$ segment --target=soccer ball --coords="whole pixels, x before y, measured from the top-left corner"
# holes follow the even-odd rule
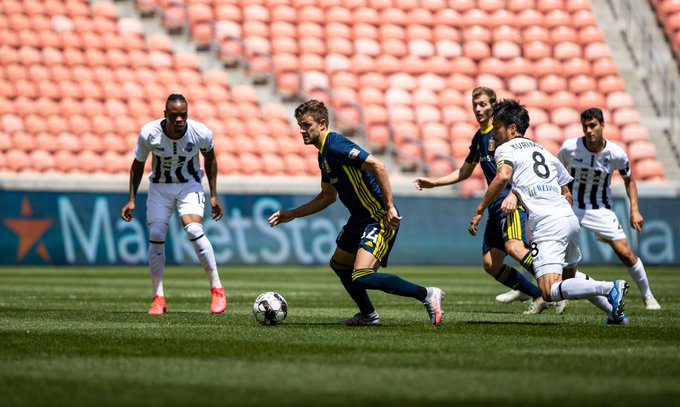
[[[275,292],[266,292],[259,295],[255,300],[253,304],[253,313],[257,321],[262,325],[278,325],[282,323],[287,316],[288,306],[284,298],[279,294]]]

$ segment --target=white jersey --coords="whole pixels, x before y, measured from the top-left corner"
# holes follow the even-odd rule
[[[529,216],[530,229],[534,230],[536,224],[545,219],[553,219],[575,215],[568,202],[561,193],[561,187],[571,182],[572,178],[557,158],[538,144],[523,137],[517,137],[496,148],[495,157],[498,169],[504,164],[513,168],[512,183],[513,191],[518,194]]]
[[[610,141],[605,141],[605,147],[597,154],[586,149],[584,137],[565,140],[558,154],[558,158],[569,170],[574,180],[570,188],[574,197],[574,205],[580,209],[595,209],[604,208],[611,209],[611,193],[610,186],[611,176],[614,171],[618,170],[623,177],[630,177],[631,171],[627,155],[621,147]]]
[[[162,124],[166,119],[159,119],[148,123],[141,129],[134,153],[135,159],[142,162],[146,161],[148,154],[152,152],[152,171],[149,178],[152,183],[185,183],[191,181],[200,183],[203,176],[197,151],[209,152],[213,147],[212,132],[202,123],[188,119],[186,133],[180,138],[176,140],[171,139],[164,133]]]

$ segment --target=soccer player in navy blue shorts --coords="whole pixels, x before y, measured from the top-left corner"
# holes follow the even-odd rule
[[[319,151],[318,158],[321,174],[321,192],[309,202],[294,209],[277,211],[268,218],[271,227],[319,212],[335,202],[337,195],[349,211],[350,217],[338,236],[336,249],[330,261],[330,266],[340,279],[346,290],[361,311],[349,319],[339,322],[340,325],[355,326],[379,325],[381,320],[371,302],[366,290],[374,289],[397,295],[415,298],[424,304],[432,324],[436,326],[440,324],[443,312],[441,303],[444,297],[442,290],[436,287],[425,287],[414,284],[394,275],[378,272],[380,266],[386,267],[389,254],[395,242],[401,218],[392,200],[391,187],[385,165],[342,134],[328,131],[329,121],[327,107],[320,101],[310,100],[297,107],[295,114],[305,145],[313,144]]]
[[[503,263],[507,254],[515,259],[528,271],[533,274],[532,256],[528,246],[528,240],[525,232],[526,212],[520,205],[511,215],[506,217],[501,210],[501,204],[511,190],[509,186],[490,206],[482,245],[484,269],[487,273],[506,286],[523,294],[525,299],[533,299],[527,314],[541,313],[548,305],[541,298],[537,287],[516,269]],[[435,179],[425,178],[418,178],[414,181],[415,187],[419,190],[458,183],[470,177],[476,165],[480,163],[487,182],[490,185],[496,174],[496,164],[494,158],[495,146],[493,136],[492,113],[496,98],[495,91],[486,87],[478,87],[472,91],[472,103],[475,116],[480,128],[473,137],[468,155],[460,168],[447,175]],[[564,302],[559,311],[563,311]],[[522,298],[515,294],[515,298]]]

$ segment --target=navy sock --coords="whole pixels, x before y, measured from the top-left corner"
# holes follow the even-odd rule
[[[510,288],[516,290],[518,290],[536,299],[540,295],[538,287],[528,280],[514,268],[503,264],[503,266],[495,277],[496,280]]]
[[[365,289],[358,284],[352,282],[352,277],[353,265],[345,265],[338,263],[331,259],[330,266],[339,278],[348,293],[358,307],[361,313],[365,315],[371,314],[375,310]]]
[[[530,250],[529,250],[520,262],[524,269],[531,273],[533,275],[535,275],[535,273],[533,265],[533,257]]]
[[[351,275],[354,282],[367,289],[374,289],[383,291],[387,293],[414,298],[424,302],[427,295],[427,288],[414,284],[394,275],[383,273],[378,273],[371,269],[358,269]]]

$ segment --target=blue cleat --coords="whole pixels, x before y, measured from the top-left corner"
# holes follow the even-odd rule
[[[608,294],[607,297],[608,302],[612,305],[612,310],[611,319],[615,322],[620,322],[624,316],[623,312],[625,305],[624,298],[629,289],[629,285],[623,280],[616,280],[612,283],[615,284]]]
[[[619,320],[620,321],[614,321],[613,319],[609,318],[603,323],[603,325],[608,326],[625,326],[629,325],[629,319],[624,313]]]

